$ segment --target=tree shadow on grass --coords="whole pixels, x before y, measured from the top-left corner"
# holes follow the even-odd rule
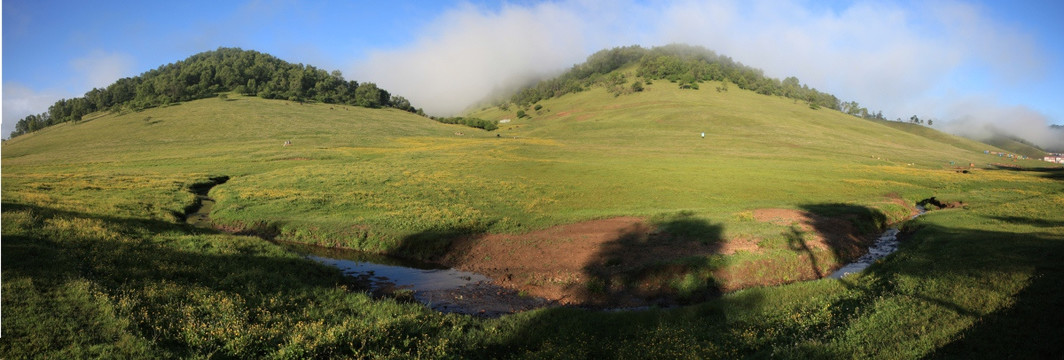
[[[1045,358],[1059,355],[1064,348],[1061,338],[1064,331],[1064,312],[1059,311],[1064,300],[1064,269],[1059,260],[1064,257],[1064,238],[1053,232],[1025,234],[943,227],[917,223],[914,240],[903,242],[905,249],[868,268],[862,276],[838,280],[847,290],[811,300],[828,302],[822,306],[830,312],[825,323],[803,324],[803,313],[794,313],[790,320],[758,322],[756,310],[764,301],[758,288],[737,293],[702,304],[677,309],[632,311],[615,313],[556,308],[518,315],[511,319],[519,327],[511,338],[488,350],[500,355],[519,349],[532,354],[563,354],[586,358],[613,357],[636,354],[641,357],[734,357],[775,355],[785,357],[872,357],[888,353],[901,357],[968,358]],[[820,214],[855,215],[854,219],[883,220],[871,209],[831,204],[813,207]],[[803,286],[773,294],[800,294]]]
[[[395,316],[373,312],[380,306],[347,291],[358,290],[358,285],[339,271],[293,254],[258,238],[233,236],[213,230],[157,220],[113,217],[7,202],[3,206],[5,232],[2,244],[4,285],[4,342],[0,343],[0,353],[8,355],[60,357],[66,352],[104,356],[138,351],[144,357],[267,357],[285,347],[309,357],[358,356],[394,353],[396,337],[414,339],[441,329],[424,326],[416,316],[399,317],[389,320],[393,335],[357,337],[348,323],[349,317]],[[298,340],[303,337],[326,338],[313,327],[295,328],[300,323],[317,323],[321,329],[344,329],[348,331],[329,335],[328,340],[309,343]],[[68,293],[81,294],[76,299],[95,298],[88,309],[74,303],[68,297],[48,298]],[[77,290],[70,284],[88,284],[88,290]],[[122,348],[139,344],[141,350]],[[237,337],[231,331],[247,333]]]
[[[674,358],[750,354],[763,350],[742,341],[744,323],[727,321],[735,313],[760,307],[761,293],[756,291],[720,298],[722,286],[712,273],[726,265],[717,254],[723,246],[723,226],[684,212],[652,219],[648,222],[624,228],[600,245],[580,271],[584,280],[567,287],[575,302],[575,306],[557,307],[513,315],[505,320],[516,325],[515,331],[496,344],[485,349],[491,357],[512,355],[516,352],[537,356],[576,358],[614,358],[627,356],[641,358]],[[713,344],[732,344],[736,347],[722,351]]]
[[[944,346],[922,350],[927,358],[1045,358],[1059,355],[1064,349],[1064,315],[1059,309],[1064,305],[1064,290],[1058,285],[1064,282],[1064,268],[1059,261],[1064,255],[1064,237],[1051,233],[1029,234],[958,229],[918,223],[917,228],[903,244],[903,250],[870,267],[858,278],[845,278],[838,280],[855,295],[842,298],[831,306],[839,319],[859,312],[869,314],[884,305],[886,310],[901,303],[922,303],[917,315],[934,314],[932,319],[899,319],[893,324],[876,324],[873,316],[861,316],[862,327],[880,327],[894,335],[895,341],[872,340],[873,334],[859,334],[840,340],[861,343],[883,341],[882,347],[894,346],[897,340],[914,342],[921,334],[905,322],[911,320],[913,326],[928,327],[927,321],[941,322],[945,328],[968,325],[967,329],[948,337],[954,339]]]
[[[453,248],[452,244],[463,239],[475,238],[485,233],[487,228],[494,222],[490,222],[483,225],[473,226],[463,226],[447,228],[436,228],[425,230],[412,234],[403,237],[393,249],[388,252],[392,255],[407,257],[422,260],[428,260],[440,258]]]
[[[953,229],[932,225],[923,227],[915,234],[924,240],[912,245],[919,251],[907,251],[907,264],[888,264],[881,272],[928,279],[941,274],[962,274],[972,281],[959,285],[981,290],[1005,287],[1020,287],[1016,294],[1004,294],[1010,298],[1002,307],[988,312],[980,298],[963,290],[950,294],[914,294],[933,303],[949,302],[961,309],[967,309],[970,316],[976,318],[974,324],[947,345],[936,350],[930,358],[1055,358],[1064,352],[1064,312],[1060,311],[1064,306],[1064,267],[1061,262],[1064,257],[1064,235],[1049,232],[1017,233]],[[1044,223],[1043,219],[1028,219],[1009,217],[1012,222],[1031,224]],[[1020,274],[1019,278],[1007,281],[1009,274]]]
[[[681,212],[651,220],[651,225],[633,226],[616,234],[615,239],[602,244],[582,269],[584,281],[571,285],[568,290],[586,305],[597,307],[671,306],[698,302],[719,296],[721,292],[721,285],[712,272],[725,266],[725,261],[711,256],[718,253],[723,242],[723,226],[697,217],[693,213]]]
[[[967,330],[956,340],[938,349],[928,358],[945,359],[1000,358],[1007,357],[1021,359],[1047,359],[1059,357],[1064,351],[1064,311],[1064,292],[1059,288],[1064,281],[1064,269],[1042,266],[1036,268],[1036,273],[1033,280],[1015,296],[1012,304],[982,317],[976,324]]]
[[[797,278],[821,278],[864,255],[874,243],[876,237],[886,226],[886,215],[876,209],[858,205],[839,203],[801,205],[803,222],[792,224],[784,235],[791,250],[799,254],[801,259],[808,262],[810,270],[805,276],[797,274]]]

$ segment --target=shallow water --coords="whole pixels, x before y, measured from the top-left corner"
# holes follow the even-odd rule
[[[900,243],[898,237],[900,230],[895,226],[885,231],[869,249],[868,253],[862,256],[855,261],[846,265],[828,276],[830,278],[839,279],[852,274],[861,272],[879,260],[898,250]],[[918,214],[912,217],[912,220],[926,212],[922,207],[918,207]]]
[[[436,266],[429,264],[419,264],[406,261],[404,265],[397,264],[389,259],[375,259],[379,262],[371,261],[371,257],[357,256],[362,259],[338,258],[311,254],[306,257],[321,263],[335,267],[343,271],[345,275],[363,277],[370,282],[372,289],[377,290],[383,286],[420,291],[429,291],[455,288],[479,282],[491,281],[484,275]],[[393,262],[392,266],[382,262]]]
[[[215,204],[214,200],[202,195],[197,196],[200,205],[199,209],[195,212],[187,215],[186,222],[198,227],[209,227],[211,224],[209,214]]]
[[[525,295],[517,291],[496,285],[485,275],[453,269],[436,264],[342,249],[320,247],[301,244],[276,242],[289,250],[301,254],[317,262],[335,267],[369,289],[374,295],[401,298],[411,298],[437,311],[488,316],[498,316],[553,305],[552,301]],[[194,212],[186,214],[186,222],[199,227],[209,228],[213,225],[209,215],[216,201],[207,196],[211,188],[227,181],[229,177],[214,177],[210,183],[197,184],[191,189],[197,197],[198,205]]]
[[[338,268],[346,275],[353,277],[368,287],[372,293],[385,296],[399,297],[401,292],[408,291],[413,299],[437,311],[488,316],[497,316],[552,305],[549,300],[523,295],[516,291],[495,285],[488,277],[480,274],[448,268],[435,264],[366,253],[350,250],[320,247],[298,244],[282,243],[285,247],[317,262]]]

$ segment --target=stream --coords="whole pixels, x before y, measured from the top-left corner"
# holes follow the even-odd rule
[[[403,300],[415,300],[436,311],[492,317],[535,309],[552,305],[552,301],[523,294],[518,291],[496,285],[485,275],[453,269],[436,264],[351,250],[282,242],[280,244],[289,250],[303,255],[311,260],[340,269],[344,274],[353,278],[375,295]]]
[[[828,278],[836,279],[840,279],[852,274],[861,272],[879,260],[898,250],[900,243],[898,236],[901,232],[896,224],[880,235],[868,252],[853,262],[844,266],[838,270],[829,275]],[[910,220],[915,219],[926,212],[923,207],[917,205],[918,213],[910,218]]]
[[[344,249],[320,247],[304,244],[270,241],[316,262],[337,268],[375,296],[419,302],[436,311],[493,317],[555,305],[553,301],[527,295],[514,290],[496,285],[487,276],[448,268],[441,265]],[[877,261],[896,251],[899,245],[898,235],[901,231],[895,226],[883,232],[866,254],[829,275],[828,278],[839,279],[864,270]],[[197,197],[197,204],[186,209],[186,222],[197,227],[212,228],[213,224],[209,215],[216,202],[208,196],[210,189],[227,181],[229,177],[212,177],[210,182],[195,184],[189,188]],[[919,214],[913,215],[912,220],[926,212],[918,206]]]
[[[337,268],[375,296],[417,301],[436,311],[494,317],[554,305],[553,301],[527,295],[514,290],[495,285],[490,278],[480,274],[452,269],[436,264],[350,250],[276,241],[270,241],[311,260]],[[196,195],[197,203],[186,209],[185,222],[203,228],[214,228],[209,215],[216,202],[207,195],[212,188],[228,181],[229,177],[213,177],[210,182],[193,184],[189,189]]]

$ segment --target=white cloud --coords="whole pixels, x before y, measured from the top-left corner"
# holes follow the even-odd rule
[[[63,96],[62,92],[55,90],[36,91],[22,84],[13,82],[3,82],[2,109],[2,129],[0,129],[0,134],[7,138],[14,129],[17,121],[31,114],[39,114],[45,112],[53,104]]]
[[[746,64],[763,69],[772,77],[796,76],[805,84],[886,113],[889,117],[907,117],[913,113],[944,119],[967,116],[950,110],[963,97],[981,95],[958,81],[974,70],[994,85],[1019,86],[1045,72],[1044,56],[1029,35],[992,20],[986,9],[961,2],[940,2],[903,5],[862,0],[836,8],[778,1],[677,1],[647,4],[588,0],[575,0],[525,5],[504,5],[497,12],[467,4],[447,12],[422,30],[420,40],[408,46],[377,51],[353,66],[352,79],[373,81],[435,114],[459,112],[490,92],[568,68],[598,49],[635,44],[654,46],[677,42],[703,46]]]
[[[1050,129],[1051,123],[1045,115],[1024,106],[1001,106],[993,99],[982,97],[972,97],[957,100],[949,105],[945,111],[952,120],[940,126],[943,130],[956,134],[979,140],[989,140],[996,134],[1000,134],[1024,139],[1045,149],[1056,150],[1064,149],[1064,130]]]
[[[134,62],[132,56],[122,53],[109,53],[99,50],[95,50],[84,56],[70,61],[69,65],[75,74],[67,84],[65,90],[54,89],[36,90],[17,82],[3,82],[3,100],[2,128],[0,132],[4,137],[8,137],[13,130],[17,121],[28,115],[46,112],[51,105],[63,98],[79,97],[92,88],[103,88],[123,77],[133,76]]]
[[[133,76],[135,62],[132,56],[122,53],[109,53],[99,50],[95,50],[84,56],[71,60],[69,65],[79,76],[79,81],[83,81],[86,87],[86,91],[92,88],[103,88],[124,77]]]
[[[586,56],[584,36],[588,31],[583,17],[566,4],[544,3],[528,7],[505,5],[497,12],[487,11],[468,5],[447,12],[424,29],[424,34],[412,46],[374,52],[364,61],[355,66],[349,77],[359,81],[374,82],[384,88],[410,99],[412,103],[436,114],[452,114],[462,110],[496,90],[504,88],[515,88],[533,79],[555,73],[580,61]]]

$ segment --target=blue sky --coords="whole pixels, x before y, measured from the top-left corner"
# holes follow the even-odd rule
[[[1042,143],[1060,141],[1042,130],[1048,124],[1064,124],[1064,50],[1063,1],[941,1],[937,2],[827,1],[620,1],[581,0],[561,1],[288,1],[284,0],[137,2],[36,1],[10,0],[3,2],[3,134],[6,138],[16,121],[28,114],[43,112],[52,103],[195,54],[225,46],[257,50],[291,61],[343,72],[348,79],[374,82],[437,115],[453,114],[497,91],[509,90],[536,78],[556,74],[603,48],[636,44],[650,47],[678,42],[704,46],[780,78],[796,75],[802,82],[894,117],[932,117],[946,131],[976,133],[992,126]]]

